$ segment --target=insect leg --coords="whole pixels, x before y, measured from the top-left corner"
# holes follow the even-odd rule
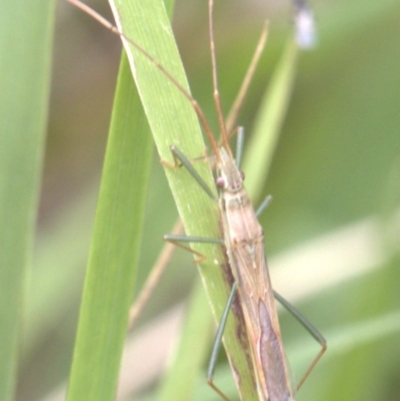
[[[178,148],[174,146],[170,146],[171,152],[174,158],[175,164],[171,165],[170,163],[165,161],[161,161],[163,164],[173,168],[184,166],[196,181],[201,187],[210,197],[216,201],[218,201],[218,197],[214,194],[212,190],[205,182],[193,166],[193,165],[189,160]]]
[[[308,368],[298,383],[296,387],[296,393],[304,382],[316,364],[322,356],[327,348],[327,344],[325,339],[315,326],[306,318],[292,305],[280,295],[275,291],[273,290],[274,296],[281,305],[290,312],[321,346],[321,349]]]
[[[240,126],[240,127],[237,128],[237,138],[236,149],[235,162],[237,167],[240,168],[241,161],[242,157],[243,150],[244,136],[244,128]]]
[[[242,157],[244,140],[244,128],[242,127],[238,127],[237,132],[237,140],[236,149],[235,162],[237,167],[240,168],[241,161]],[[268,207],[272,200],[272,196],[268,195],[257,209],[256,214],[257,217]]]
[[[194,263],[199,263],[205,260],[206,256],[203,254],[194,250],[188,246],[183,243],[197,243],[220,244],[224,244],[224,240],[217,238],[209,238],[192,236],[178,235],[172,235],[168,234],[163,236],[164,240],[174,244],[175,245],[192,253],[197,256]]]
[[[217,360],[222,342],[222,338],[223,334],[229,314],[234,298],[236,294],[237,286],[236,281],[233,285],[219,324],[214,342],[209,364],[207,372],[207,382],[210,387],[215,391],[226,401],[230,401],[224,393],[214,384],[213,379]]]
[[[267,196],[264,200],[260,205],[256,211],[256,215],[257,217],[268,207],[272,200],[272,196],[271,195],[267,195]]]

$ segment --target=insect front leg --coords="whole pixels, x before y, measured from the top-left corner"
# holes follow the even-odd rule
[[[168,167],[173,168],[178,168],[184,166],[191,175],[200,186],[207,194],[212,200],[218,201],[218,197],[216,195],[199,174],[190,161],[176,146],[169,146],[174,159],[174,165],[164,160],[161,160],[161,163]]]
[[[184,166],[186,169],[205,192],[212,199],[217,201],[218,199],[209,186],[205,182],[194,167],[190,160],[175,146],[171,146],[170,149],[174,159],[174,165],[164,161],[161,162],[165,165],[172,168],[176,168]],[[220,238],[208,238],[195,236],[177,235],[165,235],[163,240],[170,242],[179,247],[189,251],[197,256],[194,263],[199,263],[205,260],[206,256],[194,250],[185,244],[190,243],[196,243],[223,244],[224,240]]]

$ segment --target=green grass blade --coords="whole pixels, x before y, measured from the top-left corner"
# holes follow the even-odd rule
[[[154,138],[161,158],[173,162],[169,147],[175,144],[189,159],[201,156],[205,148],[196,115],[190,103],[164,75],[147,59],[128,46],[127,52]],[[123,1],[113,5],[114,13],[118,24],[126,36],[138,43],[171,73],[183,86],[187,87],[186,79],[166,13],[161,0],[153,0],[144,2]],[[221,238],[217,205],[200,189],[198,185],[184,169],[165,168],[166,175],[178,209],[188,235],[194,235]],[[214,315],[215,319],[219,320],[228,297],[231,277],[219,246],[194,244],[193,249],[207,255],[207,259],[200,267],[201,274]],[[250,356],[247,354],[248,344],[237,315],[231,314],[225,333],[224,342],[227,352],[236,372],[242,398],[250,401],[257,398]],[[201,176],[213,187],[212,177],[208,163],[199,162],[195,165]],[[208,328],[208,321],[202,323]]]
[[[0,5],[0,177],[0,219],[1,223],[0,244],[0,314],[1,318],[0,333],[0,399],[5,401],[13,399],[18,355],[18,343],[20,339],[20,326],[23,309],[27,267],[30,263],[41,178],[48,107],[50,67],[53,26],[54,1],[42,0],[35,2],[13,1],[2,1]]]
[[[115,395],[121,357],[126,334],[129,308],[131,303],[142,227],[143,216],[151,156],[152,143],[147,124],[141,108],[125,57],[121,66],[115,103],[96,217],[89,262],[84,291],[67,399],[71,401],[92,401],[113,400]]]
[[[164,380],[161,384],[157,399],[160,401],[166,401],[173,400],[178,401],[191,399],[199,377],[199,373],[203,367],[209,352],[209,343],[211,339],[211,325],[204,326],[204,322],[211,322],[211,313],[209,307],[207,307],[207,300],[202,286],[200,280],[198,280],[193,290],[186,315],[186,320],[182,331],[178,350],[174,355],[174,360],[170,367]]]

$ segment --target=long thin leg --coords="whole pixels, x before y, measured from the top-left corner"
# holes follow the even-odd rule
[[[257,218],[267,207],[268,207],[272,200],[272,196],[270,195],[268,195],[260,205],[257,210],[256,213]]]
[[[166,269],[167,265],[173,254],[176,248],[172,243],[169,243],[164,245],[164,246],[146,281],[136,299],[134,303],[130,308],[128,330],[131,330],[151,296]],[[179,218],[173,229],[173,235],[179,235],[183,230],[183,226]]]
[[[165,269],[166,264],[165,260],[171,257],[172,250],[170,247],[166,247],[162,253],[153,270],[145,284],[130,312],[129,329],[132,327],[153,291]],[[189,251],[197,256],[195,259],[195,263],[199,263],[204,260],[206,256],[182,244],[182,242],[190,243],[190,242],[213,243],[223,244],[223,239],[210,239],[199,237],[191,237],[174,234],[164,235],[164,240],[168,241],[169,243]],[[213,199],[217,200],[217,198],[195,169],[191,163],[178,148],[171,146],[171,151],[176,161],[183,165],[199,184],[206,193]],[[181,230],[182,228],[181,223],[178,224]],[[175,165],[171,167],[177,167]]]
[[[214,384],[213,380],[216,364],[221,346],[223,334],[229,314],[234,298],[236,294],[237,286],[236,281],[233,285],[225,307],[222,315],[216,335],[207,372],[207,381],[208,385],[222,397],[225,401],[230,401],[224,393]]]
[[[223,244],[225,240],[217,238],[209,238],[192,236],[178,235],[173,235],[167,234],[169,235],[164,235],[164,240],[169,242],[196,255],[195,263],[199,263],[205,260],[206,256],[203,254],[194,250],[188,246],[187,246],[182,243],[196,243],[219,244]]]
[[[235,162],[237,167],[240,168],[242,157],[243,152],[244,136],[244,128],[242,127],[238,127],[237,140],[236,149]]]
[[[204,260],[206,256],[180,243],[183,242],[188,242],[186,243],[194,242],[223,244],[223,239],[218,239],[199,237],[189,237],[184,235],[174,234],[169,234],[164,236],[164,240],[169,243],[163,250],[160,255],[143,287],[138,296],[135,302],[130,309],[128,330],[131,330],[140,314],[154,290],[166,268],[167,263],[170,259],[174,250],[175,246],[182,248],[189,251],[197,256],[194,262],[198,263]],[[172,232],[179,232],[183,230],[182,223],[179,221],[174,228]]]
[[[172,153],[175,161],[179,161],[174,165],[170,166],[170,164],[162,160],[162,163],[171,167],[175,167],[184,166],[196,181],[207,194],[214,200],[218,201],[218,197],[215,194],[195,169],[192,164],[182,152],[175,146],[170,146],[171,153]]]
[[[244,136],[244,128],[242,127],[238,127],[237,139],[236,152],[235,160],[236,164],[237,167],[240,168],[243,150]],[[256,215],[257,217],[268,207],[272,200],[272,196],[268,195],[260,205],[256,211]]]
[[[275,297],[281,305],[285,307],[299,322],[312,336],[321,346],[321,349],[308,368],[298,383],[296,387],[296,393],[304,382],[316,364],[322,356],[327,348],[327,344],[325,339],[315,326],[306,318],[293,306],[286,300],[274,290],[273,292]]]

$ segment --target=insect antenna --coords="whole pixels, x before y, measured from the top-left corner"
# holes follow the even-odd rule
[[[232,155],[231,150],[229,145],[229,141],[222,109],[218,85],[217,70],[215,48],[214,34],[213,21],[213,0],[209,0],[209,31],[210,45],[212,68],[213,90],[213,94],[214,102],[216,109],[222,141],[224,147],[229,153],[231,157]]]
[[[266,43],[268,34],[268,21],[265,21],[260,37],[257,44],[251,61],[237,95],[226,120],[224,119],[222,109],[218,85],[217,68],[215,46],[213,23],[213,0],[209,0],[209,30],[211,57],[212,65],[214,101],[218,118],[222,143],[225,149],[232,155],[228,140],[237,132],[235,125],[241,108],[243,104],[254,75],[257,66]]]
[[[99,22],[113,33],[121,37],[125,41],[131,45],[159,69],[160,72],[166,76],[171,83],[185,96],[192,105],[196,113],[210,143],[214,153],[219,160],[219,154],[218,145],[214,137],[210,126],[201,107],[193,97],[177,80],[170,72],[149,53],[137,43],[127,36],[114,25],[94,10],[79,0],[66,0]]]
[[[251,61],[244,78],[241,86],[233,104],[226,120],[226,130],[230,139],[233,134],[236,124],[237,119],[241,108],[243,104],[249,88],[251,82],[254,76],[255,71],[266,44],[267,39],[268,35],[268,21],[265,21],[263,28]]]

